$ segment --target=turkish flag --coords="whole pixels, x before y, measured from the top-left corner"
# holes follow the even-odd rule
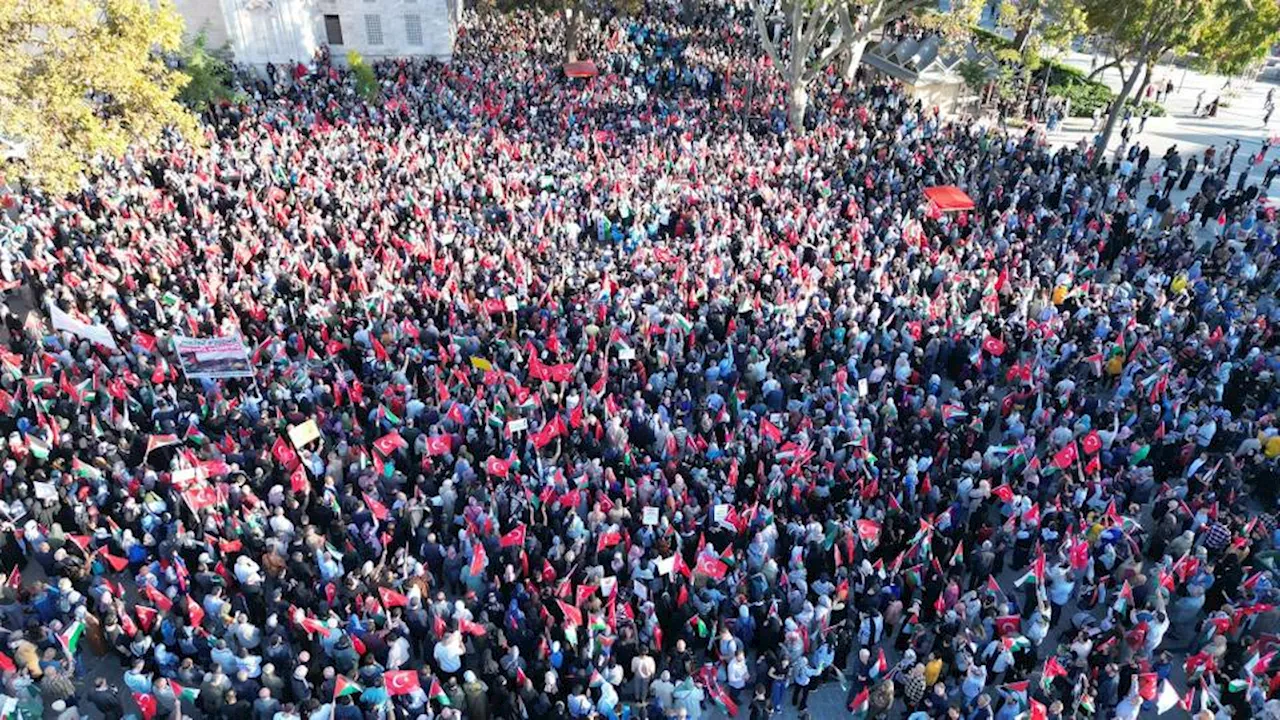
[[[1053,464],[1060,469],[1064,470],[1077,460],[1078,456],[1077,444],[1074,441],[1057,452],[1053,458]]]
[[[188,617],[193,627],[200,627],[204,618],[206,613],[202,607],[188,596],[185,600]]]
[[[1101,466],[1099,457],[1095,456],[1089,460],[1083,471],[1087,474],[1095,474],[1100,472]]]
[[[102,556],[105,562],[111,567],[114,572],[122,572],[128,565],[128,560],[123,557],[115,556],[109,553],[107,546],[103,546],[98,549],[98,554]]]
[[[1138,691],[1140,696],[1145,700],[1153,700],[1157,697],[1159,679],[1157,673],[1143,673],[1138,676]]]
[[[300,463],[293,471],[290,477],[291,490],[295,493],[302,493],[308,490],[310,486],[309,480],[303,467]]]
[[[583,615],[579,609],[560,600],[556,601],[563,615],[564,622],[579,627],[583,626]]]
[[[133,692],[133,698],[141,713],[144,720],[152,720],[157,713],[157,703],[155,697],[149,693],[143,693]]]
[[[725,577],[727,571],[727,567],[719,558],[714,555],[708,554],[702,554],[696,562],[695,571],[716,579],[721,579]]]
[[[162,612],[169,612],[172,608],[172,602],[169,598],[154,587],[150,585],[143,585],[142,594]]]
[[[1016,615],[997,617],[994,622],[994,628],[997,635],[1001,636],[1020,633],[1021,625],[1021,617]]]
[[[427,438],[426,443],[426,448],[429,455],[434,456],[438,456],[448,454],[451,450],[451,442],[449,436],[445,435],[438,435]]]
[[[872,520],[860,519],[856,521],[858,535],[861,540],[866,541],[877,541],[880,533],[881,527],[879,523]]]
[[[762,418],[760,428],[760,433],[762,437],[771,440],[776,443],[781,441],[782,437],[782,433],[780,429],[766,418]]]
[[[526,526],[521,524],[505,534],[500,538],[499,543],[501,548],[516,547],[523,546],[526,536]]]
[[[421,690],[418,674],[412,670],[398,670],[396,671],[385,671],[383,675],[384,686],[388,695],[393,696],[408,694],[416,690]]]
[[[1030,720],[1047,720],[1047,707],[1033,698],[1030,701]]]
[[[149,633],[154,625],[158,615],[156,610],[147,606],[141,605],[135,605],[135,611],[138,617],[138,621],[144,631]]]
[[[604,550],[617,544],[621,541],[621,533],[614,531],[609,531],[601,534],[597,543],[597,553],[603,552]]]
[[[379,591],[380,600],[384,608],[401,607],[407,607],[408,603],[407,596],[399,592],[389,588],[381,587]]]
[[[274,458],[288,469],[292,470],[299,461],[298,455],[292,446],[285,442],[281,437],[277,436],[271,451]]]
[[[998,357],[1004,354],[1006,347],[1003,341],[993,336],[987,336],[982,343],[982,348],[992,355]]]
[[[596,593],[599,588],[597,585],[580,585],[576,587],[575,594],[575,606],[580,606],[587,600]]]
[[[488,633],[483,625],[462,618],[459,621],[459,631],[465,634],[473,636],[484,636]]]
[[[389,456],[401,447],[407,447],[406,441],[400,436],[398,432],[393,431],[374,441],[374,447],[385,456]]]
[[[1100,437],[1096,430],[1092,430],[1080,439],[1080,444],[1085,453],[1089,455],[1093,455],[1099,451],[1103,445]]]
[[[496,457],[491,456],[486,460],[485,467],[485,471],[488,475],[496,477],[507,477],[509,472],[510,462]]]
[[[389,517],[389,512],[386,506],[382,503],[368,494],[364,492],[363,497],[366,505],[377,520],[384,521]]]
[[[487,562],[487,555],[483,544],[476,542],[473,548],[473,554],[469,569],[472,576],[478,577],[482,574]]]
[[[1014,495],[1013,490],[1007,485],[1002,485],[993,489],[992,493],[998,497],[1003,502],[1007,503],[1012,502]]]

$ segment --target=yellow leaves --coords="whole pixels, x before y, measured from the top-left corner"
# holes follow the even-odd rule
[[[10,170],[57,193],[75,188],[83,171],[95,157],[118,157],[131,145],[145,145],[155,141],[168,126],[192,138],[196,137],[194,118],[174,99],[188,79],[165,63],[165,55],[180,48],[183,22],[167,0],[0,0],[0,135],[26,144],[27,159]]]

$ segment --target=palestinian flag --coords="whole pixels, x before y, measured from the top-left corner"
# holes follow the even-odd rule
[[[77,621],[57,636],[60,643],[69,657],[74,658],[77,649],[81,639],[85,631],[85,624],[81,621]]]
[[[180,441],[176,434],[162,434],[158,435],[151,435],[148,437],[147,448],[144,457],[154,451],[161,448],[178,444]]]
[[[72,467],[72,472],[74,476],[81,479],[98,480],[102,478],[101,471],[89,464],[82,462],[77,458],[73,458]]]
[[[183,438],[184,441],[191,442],[199,446],[204,446],[209,442],[208,438],[193,424],[188,426]]]
[[[51,451],[50,445],[43,440],[31,434],[27,434],[27,448],[31,455],[38,459],[43,460],[48,458]]]
[[[362,692],[363,688],[359,685],[349,680],[344,676],[339,674],[336,679],[333,696],[335,700],[340,697],[357,694]]]
[[[173,680],[169,680],[169,684],[175,696],[179,701],[196,702],[200,692],[198,688],[183,687]]]
[[[379,420],[385,420],[393,424],[397,425],[402,422],[400,417],[395,414],[388,408],[384,405],[380,405],[378,411]]]
[[[451,702],[448,696],[443,690],[438,680],[433,677],[428,695],[430,699],[439,703],[443,706],[447,707],[451,707]]]

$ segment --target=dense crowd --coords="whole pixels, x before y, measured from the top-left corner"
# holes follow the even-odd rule
[[[244,101],[209,110],[202,147],[175,138],[102,165],[80,194],[52,199],[31,190],[0,224],[5,285],[37,299],[34,321],[5,309],[0,536],[3,692],[10,717],[207,718],[698,718],[719,710],[754,719],[803,709],[819,687],[858,715],[922,718],[1127,717],[1182,706],[1205,717],[1277,716],[1275,505],[1280,450],[1275,222],[1264,196],[1221,155],[1153,154],[1128,141],[1095,165],[1088,145],[1051,149],[1037,130],[1009,131],[945,117],[877,77],[820,76],[804,132],[788,130],[776,75],[761,59],[745,4],[725,3],[685,16],[670,8],[588,22],[582,37],[601,73],[590,80],[563,76],[560,19],[524,13],[468,19],[451,64],[412,59],[379,64],[377,101],[362,99],[352,77],[323,58],[246,83]],[[192,380],[173,351],[173,336],[242,338],[254,377]],[[48,326],[47,305],[111,331],[120,350]],[[942,183],[964,187],[976,208],[939,213],[923,190]]]

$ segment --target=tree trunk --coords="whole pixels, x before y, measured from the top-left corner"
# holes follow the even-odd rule
[[[847,64],[843,74],[843,78],[846,83],[852,83],[855,79],[857,70],[861,63],[862,58],[869,41],[866,37],[851,42],[848,52]]]
[[[805,86],[797,80],[793,83],[788,95],[788,113],[789,121],[792,132],[799,134],[803,133],[805,129],[804,122],[809,101],[809,94]]]
[[[1019,27],[1012,42],[1014,48],[1020,53],[1024,51],[1031,34],[1032,25],[1031,18],[1028,18],[1026,22]]]
[[[1132,71],[1126,79],[1124,84],[1111,105],[1108,112],[1107,120],[1097,144],[1091,166],[1095,168],[1101,164],[1105,156],[1108,144],[1111,136],[1119,119],[1123,113],[1124,104],[1133,90],[1144,64],[1140,62],[1135,62]]]
[[[582,13],[575,7],[566,7],[564,11],[565,15],[565,56],[567,62],[576,62],[578,58],[578,41],[579,29]]]
[[[1135,96],[1136,101],[1140,103],[1147,88],[1150,85],[1152,77],[1154,65],[1154,60],[1147,63],[1145,69],[1145,73],[1141,84]]]
[[[1090,81],[1094,80],[1098,76],[1107,70],[1120,65],[1120,60],[1117,59],[1100,66],[1096,68],[1085,78]]]

